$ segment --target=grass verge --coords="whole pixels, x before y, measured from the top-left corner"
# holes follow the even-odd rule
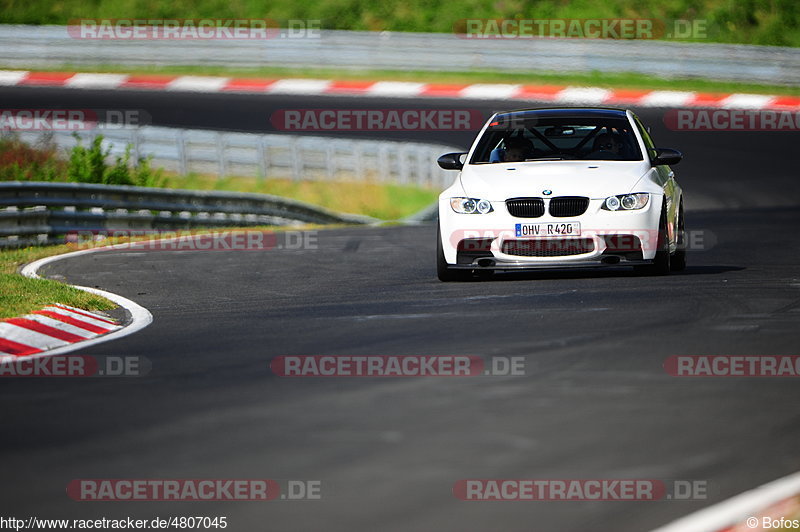
[[[168,188],[199,190],[213,190],[269,194],[314,204],[337,212],[366,215],[383,220],[396,220],[415,213],[433,203],[438,196],[438,191],[433,189],[386,183],[364,182],[295,181],[288,179],[263,179],[238,177],[218,178],[214,176],[205,176],[193,174],[188,176],[167,176],[166,183]]]
[[[60,303],[88,310],[107,310],[115,307],[115,304],[101,297],[91,294],[54,280],[26,278],[15,272],[23,265],[47,256],[64,253],[75,250],[66,245],[6,250],[0,251],[0,318],[8,318],[22,315],[54,303]]]

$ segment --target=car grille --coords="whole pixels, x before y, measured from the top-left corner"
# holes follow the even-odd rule
[[[532,257],[551,257],[577,255],[592,252],[594,249],[594,241],[590,238],[583,238],[581,239],[573,238],[571,239],[545,239],[523,240],[507,240],[503,242],[502,248],[502,252],[509,255]]]
[[[549,204],[549,212],[552,217],[572,217],[582,215],[587,209],[589,205],[589,198],[583,197],[558,197],[552,199]]]
[[[514,198],[506,200],[506,205],[509,212],[513,217],[530,218],[535,218],[543,216],[545,211],[543,198]]]

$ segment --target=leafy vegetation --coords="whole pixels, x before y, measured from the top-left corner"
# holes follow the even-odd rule
[[[579,19],[612,18],[653,19],[669,23],[676,20],[702,20],[706,22],[707,35],[693,40],[767,45],[800,46],[800,4],[795,0],[610,0],[599,2],[595,0],[509,0],[490,2],[467,0],[456,2],[444,0],[273,0],[267,3],[257,0],[176,0],[171,2],[146,0],[60,0],[56,2],[15,0],[0,0],[0,23],[27,24],[67,24],[71,19],[84,18],[238,18],[267,18],[283,23],[292,19],[320,19],[322,28],[331,29],[387,31],[438,32],[450,33],[465,19],[517,18],[522,19]]]
[[[0,181],[55,181],[66,175],[67,169],[66,163],[58,157],[57,151],[54,145],[46,143],[40,146],[30,146],[15,137],[0,137]]]
[[[109,156],[111,148],[102,149],[102,136],[96,136],[89,147],[84,147],[80,140],[70,153],[68,169],[68,180],[77,182],[113,185],[129,185],[151,187],[162,187],[165,182],[160,169],[151,169],[149,158],[140,158],[133,166],[130,161],[132,145],[128,145],[123,156],[117,156],[114,164],[110,165],[106,162]]]
[[[99,135],[95,137],[89,146],[84,146],[76,136],[77,143],[69,153],[68,158],[62,157],[57,148],[47,137],[43,137],[36,145],[32,146],[13,136],[0,137],[0,181],[49,181],[93,183],[115,185],[164,186],[165,182],[160,169],[152,169],[149,158],[141,158],[133,164],[131,160],[131,146],[127,147],[124,155],[116,157],[113,164],[108,163],[111,147],[103,148],[103,137]]]

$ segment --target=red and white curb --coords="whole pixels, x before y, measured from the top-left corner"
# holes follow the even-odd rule
[[[372,97],[415,98],[450,98],[472,100],[504,100],[537,101],[563,105],[589,104],[598,105],[631,105],[649,107],[692,107],[749,109],[800,110],[800,97],[737,93],[726,94],[685,91],[615,89],[546,85],[500,84],[448,84],[390,81],[360,81],[305,79],[272,79],[95,73],[18,71],[0,70],[0,86],[37,86],[85,89],[126,89],[180,91],[207,93],[246,93],[304,95],[342,95]]]
[[[798,511],[798,504],[795,498],[800,494],[800,471],[774,481],[677,520],[669,524],[654,530],[651,532],[740,532],[756,530],[765,530],[772,527],[762,527],[762,517],[793,519],[792,513]]]
[[[145,308],[122,296],[98,289],[73,285],[73,287],[108,299],[127,310],[130,316],[130,321],[123,325],[102,315],[60,304],[49,306],[24,316],[0,321],[0,363],[25,357],[36,357],[57,355],[85,348],[100,343],[120,338],[138,331],[149,325],[153,320],[152,314]],[[108,248],[94,248],[44,258],[26,265],[21,272],[26,277],[39,278],[38,269],[47,264],[79,255],[101,251]]]
[[[23,316],[0,321],[0,361],[42,353],[48,350],[91,339],[119,329],[121,325],[99,314],[60,304],[56,304]]]

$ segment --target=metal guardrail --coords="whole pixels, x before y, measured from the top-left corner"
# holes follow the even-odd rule
[[[386,182],[443,188],[451,183],[454,176],[438,167],[435,162],[442,153],[458,150],[449,146],[404,142],[361,140],[285,135],[239,133],[144,126],[139,128],[107,128],[49,132],[44,139],[64,149],[70,149],[79,141],[87,144],[98,135],[103,135],[103,149],[109,151],[109,162],[123,154],[130,143],[133,158],[152,157],[152,164],[184,174],[194,172],[218,175],[286,177],[297,180],[311,179]],[[376,221],[369,217],[336,213],[308,204],[268,195],[197,191],[72,183],[0,182],[0,248],[62,242],[65,234],[76,232],[150,231],[302,223],[370,223]],[[41,132],[23,132],[16,135],[23,141],[34,143],[43,140]]]
[[[9,67],[61,67],[65,65],[88,65],[109,64],[125,66],[160,65],[194,65],[256,67],[266,66],[359,69],[460,71],[481,70],[512,72],[541,71],[566,72],[629,72],[669,77],[690,77],[785,84],[800,84],[800,48],[636,40],[576,39],[463,39],[453,34],[438,34],[391,32],[322,31],[319,38],[197,41],[177,40],[81,40],[70,38],[65,26],[0,26],[0,63]]]
[[[109,148],[111,158],[123,154],[127,145],[132,144],[132,158],[151,156],[153,164],[183,175],[193,172],[221,176],[249,176],[306,180],[346,180],[384,182],[439,188],[444,188],[452,182],[453,174],[438,167],[435,161],[442,153],[459,150],[449,146],[408,142],[345,139],[328,137],[240,133],[145,126],[137,128],[108,128],[79,130],[75,132],[85,145],[98,135],[103,135],[103,149]],[[70,150],[77,142],[72,133],[64,131],[52,132],[52,141],[60,148]],[[17,136],[28,143],[41,141],[42,133],[24,132]]]
[[[362,224],[376,222],[370,217],[335,213],[319,207],[280,197],[258,194],[177,190],[123,186],[112,186],[76,183],[2,182],[0,186],[0,247],[9,247],[64,242],[64,234],[84,232],[146,232],[184,230],[213,227],[242,227],[264,225],[290,225],[298,223],[330,224],[335,223]]]

